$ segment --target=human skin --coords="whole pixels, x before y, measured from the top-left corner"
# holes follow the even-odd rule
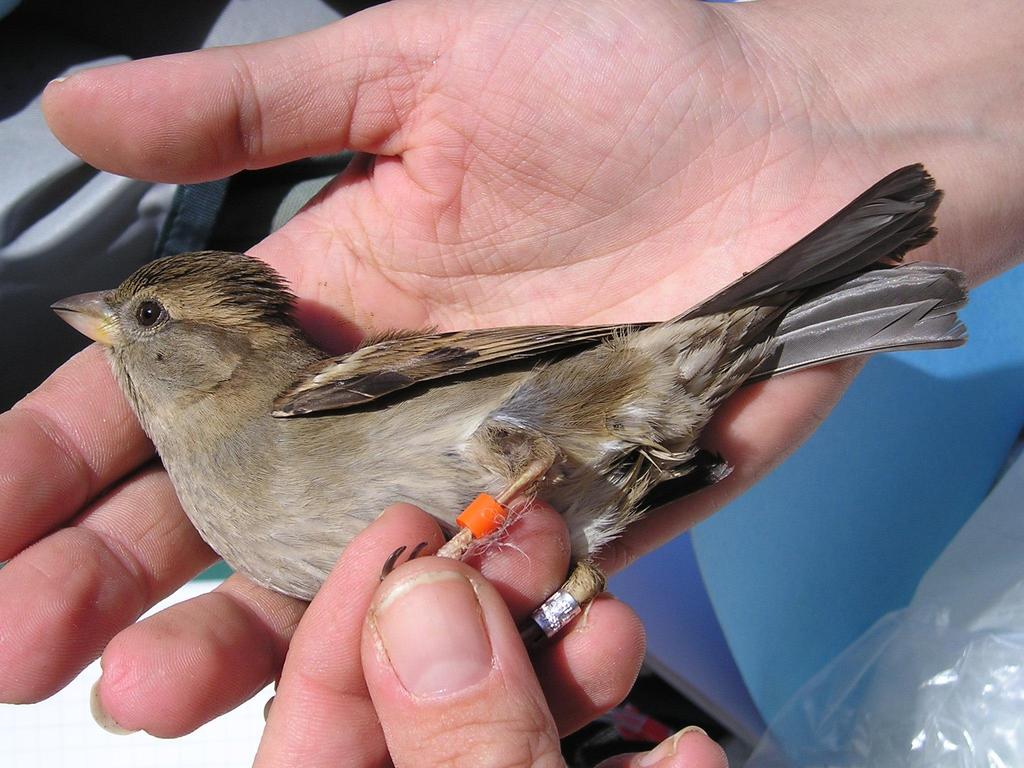
[[[389,3],[310,33],[261,44],[164,57],[85,72],[47,87],[43,107],[56,136],[85,160],[109,171],[158,181],[195,182],[346,147],[378,156],[373,166],[358,162],[289,223],[250,251],[279,269],[304,301],[308,330],[328,348],[342,348],[363,332],[393,327],[450,329],[517,324],[618,322],[669,318],[792,243],[885,173],[911,162],[923,161],[948,194],[939,214],[940,235],[919,257],[959,266],[976,283],[1020,260],[1024,147],[1016,104],[1024,86],[1019,55],[1024,22],[996,0],[860,0],[809,5],[779,0],[735,7],[652,1],[642,4]],[[0,700],[26,702],[46,698],[103,651],[101,701],[120,724],[164,735],[183,734],[243,701],[277,675],[304,606],[234,577],[217,591],[135,624],[138,615],[214,559],[185,518],[98,350],[90,347],[0,419],[0,559],[14,558],[0,576]],[[606,564],[613,571],[694,524],[763,475],[818,424],[857,370],[845,363],[749,387],[731,400],[706,433],[704,443],[736,466],[726,482],[650,515],[607,553]],[[632,612],[612,600],[591,633],[630,651],[616,666],[574,632],[536,659],[558,728],[573,730],[623,697],[642,654],[641,630]],[[512,550],[480,566],[519,615],[556,585],[566,564],[560,522],[543,510],[512,541],[531,553],[529,570]],[[391,532],[398,544],[419,541],[398,524]]]
[[[431,541],[437,530],[421,511],[406,505],[390,508],[348,548],[306,613],[293,639],[255,762],[256,768],[343,765],[447,766],[494,765],[564,768],[555,720],[501,593],[465,563],[428,556],[398,567],[381,585],[365,561],[386,557],[393,543],[390,528],[399,524]],[[725,753],[699,729],[687,728],[647,753],[617,756],[601,763],[599,768],[725,768]],[[608,623],[609,613],[626,607],[602,596],[591,611],[605,614],[602,623]],[[386,745],[374,738],[378,729],[386,735]],[[443,607],[445,622],[437,622],[438,607]]]

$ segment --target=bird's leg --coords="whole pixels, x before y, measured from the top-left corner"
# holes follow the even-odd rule
[[[601,570],[590,560],[583,560],[576,563],[571,573],[562,586],[543,603],[520,628],[520,633],[526,645],[538,645],[546,638],[553,637],[583,611],[585,617],[594,599],[605,590],[607,579]]]
[[[550,468],[553,462],[553,457],[544,456],[533,459],[524,469],[520,475],[494,499],[505,508],[512,502],[531,491],[536,484],[543,478]],[[458,533],[437,551],[437,556],[459,559],[463,557],[472,545],[474,538],[472,531],[468,528],[461,528]]]
[[[548,440],[533,432],[511,428],[503,424],[488,423],[478,432],[476,448],[482,453],[481,461],[496,472],[514,478],[494,499],[501,507],[506,508],[517,499],[528,495],[550,470],[558,454]],[[457,534],[437,551],[436,556],[460,559],[468,552],[474,542],[474,533],[468,528],[461,528]],[[381,574],[382,581],[395,567],[406,547],[402,546],[396,549],[384,564]],[[421,544],[410,553],[409,561],[418,556],[425,544]]]
[[[495,499],[503,507],[530,494],[552,469],[560,455],[554,444],[540,433],[496,419],[485,423],[474,436],[472,446],[479,463],[512,480]],[[570,574],[561,587],[544,602],[519,629],[526,643],[535,644],[556,634],[582,612],[588,609],[593,599],[606,589],[606,577],[594,563],[588,559],[576,562]],[[474,542],[474,533],[465,526],[438,551],[437,555],[461,559]]]
[[[537,432],[512,426],[499,420],[490,420],[480,427],[474,436],[471,449],[480,463],[502,477],[511,478],[507,486],[493,500],[504,509],[516,500],[529,494],[548,472],[556,460],[557,452],[551,442]],[[464,527],[435,554],[438,556],[460,560],[472,546],[475,536],[470,529]],[[393,552],[382,568],[381,579],[385,578],[395,567],[406,548],[402,546]],[[409,560],[415,559],[425,545],[421,544],[412,551]]]

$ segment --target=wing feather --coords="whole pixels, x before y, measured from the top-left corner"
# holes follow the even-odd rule
[[[593,346],[623,330],[642,326],[605,325],[578,327],[554,326],[531,326],[410,335],[406,334],[389,336],[344,355],[319,362],[307,371],[302,380],[280,396],[275,403],[274,415],[281,417],[301,415],[362,405],[422,382],[453,376],[486,367],[535,358],[539,361],[548,356],[572,348]]]

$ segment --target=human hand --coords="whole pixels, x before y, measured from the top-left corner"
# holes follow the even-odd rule
[[[389,764],[422,768],[438,765],[564,766],[559,747],[557,720],[547,702],[565,699],[551,694],[552,687],[575,685],[565,666],[547,664],[537,669],[526,654],[503,595],[466,563],[426,556],[399,567],[379,585],[371,565],[385,558],[397,537],[437,543],[437,526],[416,509],[400,505],[389,510],[348,548],[296,629],[255,763],[258,768],[331,765],[371,766]],[[594,602],[586,622],[577,622],[565,637],[569,643],[588,645],[590,659],[635,668],[635,650],[629,638],[608,637],[607,626],[616,624],[615,613],[629,610],[605,595]],[[656,754],[622,756],[601,763],[602,768],[654,765],[664,768],[725,768],[724,754],[706,735],[691,730],[666,742]]]
[[[76,75],[46,91],[45,110],[58,137],[90,162],[116,172],[169,181],[207,179],[346,146],[380,155],[372,171],[357,164],[285,227],[252,250],[289,278],[300,297],[363,330],[431,325],[449,328],[524,323],[574,323],[656,319],[673,315],[804,234],[881,174],[907,162],[924,160],[950,193],[929,258],[957,263],[978,279],[1007,264],[1020,226],[1021,145],[1005,95],[1016,57],[997,3],[972,4],[952,49],[934,46],[935,24],[953,13],[929,3],[862,3],[811,9],[780,1],[738,8],[650,2],[627,21],[608,5],[477,6],[470,12],[412,3],[382,6],[316,32],[262,44],[155,59]],[[103,699],[125,724],[165,735],[184,733],[242,701],[277,674],[303,605],[234,578],[216,592],[129,627],[143,610],[214,559],[182,514],[164,473],[146,464],[153,453],[94,348],[73,359],[0,423],[0,559],[25,551],[0,573],[0,622],[13,630],[0,636],[0,700],[29,701],[56,691],[106,645]],[[728,481],[641,522],[610,554],[613,568],[682,530],[754,481],[813,428],[853,373],[847,364],[747,388],[706,433],[706,443],[737,466]],[[331,329],[309,315],[312,333],[332,345]]]

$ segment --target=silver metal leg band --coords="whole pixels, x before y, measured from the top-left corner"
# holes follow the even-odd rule
[[[572,595],[560,589],[553,594],[537,609],[532,613],[532,619],[548,638],[553,637],[581,612],[581,606]]]

